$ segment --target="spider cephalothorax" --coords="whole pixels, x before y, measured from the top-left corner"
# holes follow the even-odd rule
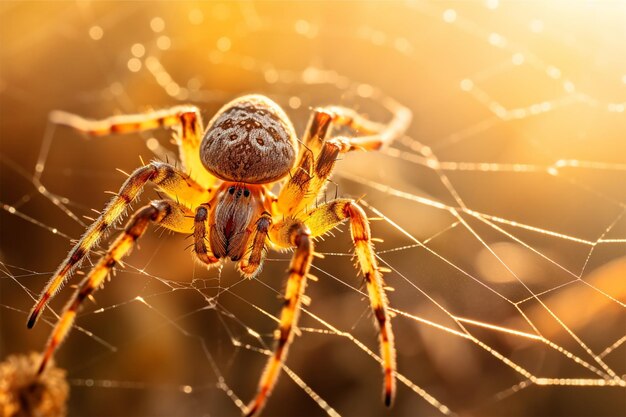
[[[265,210],[265,196],[261,187],[256,187],[243,184],[225,183],[220,189],[213,200],[215,207],[210,218],[210,224],[209,241],[211,250],[216,258],[229,258],[233,261],[237,261],[242,258],[247,248],[246,244],[252,231],[253,222],[260,217],[261,213]]]
[[[267,249],[294,248],[276,339],[276,347],[261,378],[257,395],[245,411],[249,415],[257,414],[266,402],[276,382],[293,336],[313,255],[313,239],[326,233],[344,221],[349,220],[356,257],[366,285],[372,310],[380,331],[381,353],[384,376],[384,402],[390,406],[395,390],[395,349],[382,277],[377,265],[367,216],[354,200],[338,199],[316,206],[314,202],[327,183],[340,153],[356,150],[377,149],[404,133],[412,116],[407,109],[388,99],[387,104],[395,113],[389,124],[373,123],[351,109],[335,106],[315,109],[301,142],[307,151],[299,152],[297,139],[292,125],[284,111],[269,98],[259,95],[247,95],[234,100],[220,109],[204,131],[199,110],[192,106],[179,106],[146,114],[119,116],[97,121],[62,112],[53,112],[50,120],[91,135],[138,132],[163,126],[174,128],[183,170],[166,163],[156,161],[135,170],[71,251],[47,284],[29,318],[28,326],[32,327],[49,300],[62,286],[84,258],[120,219],[148,182],[157,186],[169,199],[153,201],[133,214],[125,228],[82,282],[61,316],[49,340],[39,370],[41,374],[56,349],[71,329],[81,303],[103,284],[109,273],[132,248],[151,222],[179,233],[193,234],[195,258],[210,268],[217,266],[227,259],[236,262],[241,275],[252,277],[259,273]],[[333,127],[354,131],[355,137],[332,137]],[[281,182],[277,196],[271,191],[277,182]]]

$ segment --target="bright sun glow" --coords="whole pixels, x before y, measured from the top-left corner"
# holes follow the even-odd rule
[[[232,98],[253,92],[267,95],[283,107],[301,136],[313,108],[335,104],[355,109],[375,122],[390,123],[398,102],[414,115],[407,133],[382,150],[342,155],[325,191],[311,207],[341,196],[357,199],[369,217],[389,300],[398,358],[397,395],[391,412],[382,405],[379,346],[363,277],[355,270],[348,224],[318,240],[300,322],[285,365],[263,415],[624,415],[626,288],[626,144],[624,140],[626,104],[626,1],[514,1],[438,2],[417,0],[389,3],[383,11],[373,2],[248,2],[147,3],[65,2],[0,4],[0,321],[0,400],[6,399],[8,375],[26,371],[35,356],[7,357],[41,350],[73,289],[61,291],[34,330],[26,330],[26,317],[48,278],[103,207],[132,170],[154,159],[178,163],[173,133],[160,128],[139,134],[88,138],[55,123],[68,111],[90,119],[193,103],[201,109],[205,123]],[[236,415],[245,411],[273,345],[291,253],[271,252],[262,272],[252,280],[241,277],[231,263],[209,271],[191,258],[188,239],[152,227],[91,303],[87,299],[66,342],[58,349],[53,383],[66,379],[71,392],[56,396],[72,415]],[[78,284],[117,232],[94,250],[70,285]],[[134,209],[159,196],[150,187]]]

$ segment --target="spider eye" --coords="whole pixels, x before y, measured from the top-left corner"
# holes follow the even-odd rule
[[[250,191],[247,189],[245,189],[243,194],[244,194],[245,197],[249,197],[250,195]]]
[[[234,194],[235,190],[235,187],[234,186],[230,186],[228,190],[229,194],[232,194],[230,195]]]

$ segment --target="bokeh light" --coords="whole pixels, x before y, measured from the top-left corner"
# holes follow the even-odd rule
[[[345,226],[317,243],[325,258],[316,259],[306,307],[284,371],[263,415],[621,416],[625,414],[626,190],[626,3],[617,1],[408,1],[383,2],[0,2],[0,359],[41,349],[72,290],[66,287],[34,330],[25,329],[27,314],[47,279],[110,196],[102,192],[118,190],[125,173],[152,159],[177,160],[171,132],[157,131],[117,137],[89,138],[47,122],[51,110],[63,110],[91,118],[148,111],[188,102],[201,108],[205,122],[228,100],[251,91],[268,95],[286,109],[299,133],[303,133],[312,107],[334,104],[355,108],[374,121],[389,122],[392,100],[410,108],[414,117],[407,134],[380,152],[355,152],[343,157],[320,202],[342,195],[359,199],[369,215],[388,286],[398,353],[398,393],[393,409],[386,410],[379,395],[382,382],[375,329],[362,283],[352,264],[349,232]],[[262,274],[255,280],[242,279],[229,263],[221,270],[206,270],[193,261],[184,238],[153,229],[83,312],[56,358],[70,383],[69,415],[146,416],[238,415],[255,391],[275,329],[289,253],[271,253]],[[158,197],[150,188],[142,201]]]

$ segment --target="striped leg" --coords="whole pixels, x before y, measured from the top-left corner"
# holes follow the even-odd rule
[[[293,215],[307,209],[307,207],[313,205],[318,195],[325,185],[332,172],[338,156],[341,152],[348,150],[347,139],[343,138],[334,138],[324,142],[317,158],[314,162],[310,152],[304,154],[300,161],[300,165],[297,170],[282,187],[277,202],[277,206],[280,213],[286,216]]]
[[[139,194],[147,182],[152,182],[169,195],[179,198],[183,203],[195,205],[196,201],[208,198],[208,192],[203,190],[185,174],[181,173],[172,166],[164,163],[153,162],[136,170],[124,183],[119,192],[107,205],[100,216],[88,229],[50,279],[32,311],[27,324],[29,328],[33,327],[38,317],[48,302],[62,286],[76,267],[80,265],[84,258],[100,239],[105,236],[111,226],[116,224],[131,203]]]
[[[251,238],[251,243],[248,251],[238,264],[239,271],[247,278],[252,278],[260,272],[265,254],[268,234],[272,221],[271,217],[268,213],[264,213],[256,223],[256,231]]]
[[[302,298],[306,285],[306,277],[310,267],[313,251],[313,245],[309,229],[301,223],[282,222],[270,227],[270,234],[272,242],[282,247],[297,247],[290,264],[289,273],[280,320],[279,328],[275,334],[276,344],[273,355],[269,360],[260,380],[258,391],[255,398],[248,406],[247,416],[258,415],[275,385],[281,370],[282,363],[286,360],[289,345],[293,337],[293,330],[297,323],[301,306]]]
[[[112,244],[106,253],[83,281],[72,299],[65,308],[50,337],[43,355],[38,374],[43,372],[48,362],[61,342],[65,339],[72,326],[82,302],[102,286],[109,273],[116,264],[121,263],[121,259],[130,252],[138,238],[142,236],[150,221],[178,232],[189,232],[193,225],[187,209],[169,201],[155,201],[136,212],[128,222],[124,231]]]
[[[71,127],[86,134],[94,136],[102,136],[112,134],[123,134],[157,129],[163,127],[174,127],[181,160],[186,171],[191,173],[192,177],[205,188],[209,188],[215,184],[216,178],[206,170],[201,162],[199,150],[204,128],[199,110],[194,106],[185,105],[143,114],[138,114],[114,116],[101,120],[88,120],[76,115],[60,111],[53,111],[50,115],[50,120],[54,123]]]
[[[349,108],[338,106],[329,106],[319,110],[327,112],[332,115],[333,127],[340,127],[344,126],[348,127],[360,135],[350,139],[349,144],[350,146],[349,151],[356,150],[377,150],[387,145],[404,134],[410,124],[412,117],[411,111],[407,108],[392,100],[388,99],[384,102],[393,115],[392,120],[387,123],[381,123],[370,121],[354,110]]]
[[[207,266],[209,267],[216,266],[220,263],[219,259],[215,257],[213,253],[206,247],[207,235],[207,224],[208,214],[210,210],[210,206],[205,203],[198,207],[196,210],[194,221],[194,251],[197,259]]]
[[[396,364],[394,340],[388,309],[388,301],[384,289],[384,282],[378,267],[372,242],[370,227],[366,216],[362,208],[353,201],[348,199],[337,199],[309,211],[300,218],[310,229],[313,237],[323,235],[342,222],[349,218],[352,238],[355,248],[355,252],[366,284],[372,310],[379,327],[380,335],[382,364],[384,376],[384,401],[387,406],[391,406],[395,393],[395,376]]]
[[[326,138],[331,135],[334,128],[346,127],[357,133],[360,136],[351,140],[351,146],[349,150],[375,150],[380,148],[404,134],[409,125],[413,115],[409,109],[390,99],[386,99],[383,104],[393,113],[392,120],[386,124],[372,121],[367,119],[356,111],[352,109],[340,106],[328,106],[315,109],[312,114],[302,139],[307,148],[317,156]]]
[[[305,146],[301,148],[298,162],[291,172],[290,178],[283,186],[278,197],[278,210],[285,215],[291,215],[306,208],[316,197],[319,192],[325,185],[334,165],[335,160],[338,154],[356,150],[377,150],[387,145],[404,134],[410,123],[412,115],[409,109],[390,99],[385,99],[384,104],[393,114],[392,120],[385,124],[371,121],[352,109],[339,106],[329,106],[314,110],[302,140]],[[332,137],[333,128],[347,128],[362,136],[350,137]]]
[[[290,173],[290,178],[283,186],[280,191],[277,202],[277,207],[281,214],[291,215],[299,210],[316,197],[326,179],[321,177],[319,171],[325,164],[320,161],[334,160],[338,154],[333,147],[326,146],[326,140],[332,130],[334,119],[334,114],[327,110],[319,108],[314,110],[310,118],[308,125],[302,138],[302,142],[305,146],[301,147],[297,164]],[[331,170],[334,164],[330,165]]]
[[[305,146],[300,149],[300,156],[302,156],[307,150],[313,153],[314,157],[318,154],[322,145],[332,130],[333,116],[331,112],[321,108],[317,108],[312,111],[308,124],[302,137],[302,142]]]

